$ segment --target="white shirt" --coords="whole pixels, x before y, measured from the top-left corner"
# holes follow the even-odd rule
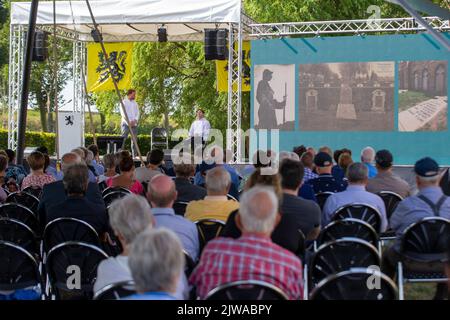
[[[210,125],[209,121],[204,118],[203,118],[199,120],[195,120],[192,124],[189,131],[189,136],[192,137],[199,136],[203,137],[203,140],[207,140],[209,133],[210,129]]]
[[[129,100],[128,98],[124,98],[123,101],[124,106],[130,122],[134,120],[138,121],[139,119],[139,109],[137,104],[135,100]],[[120,112],[122,119],[122,123],[126,123],[125,116],[123,112],[122,107],[120,107]]]

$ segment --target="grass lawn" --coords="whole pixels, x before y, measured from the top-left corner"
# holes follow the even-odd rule
[[[422,102],[430,99],[431,98],[427,96],[421,92],[410,91],[406,91],[404,92],[400,92],[399,95],[399,112],[406,110]]]
[[[405,300],[429,300],[433,299],[435,292],[436,288],[436,284],[434,283],[415,283],[413,284],[409,283],[404,286],[405,298]]]

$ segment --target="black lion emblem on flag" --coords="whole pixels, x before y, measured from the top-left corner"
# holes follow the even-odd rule
[[[126,65],[125,61],[127,57],[127,51],[111,51],[109,54],[108,60],[112,67],[112,73],[115,80],[119,82],[123,79],[126,73]],[[96,69],[96,73],[100,73],[99,82],[102,83],[108,80],[110,76],[109,68],[108,64],[104,58],[103,52],[99,52],[98,55],[99,60],[99,64]]]

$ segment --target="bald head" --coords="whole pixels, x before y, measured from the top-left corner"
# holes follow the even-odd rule
[[[64,154],[61,159],[61,168],[63,171],[68,167],[73,164],[81,163],[81,158],[78,154],[73,152],[69,152],[69,153]]]
[[[161,174],[153,177],[149,183],[148,188],[147,198],[152,203],[152,207],[167,208],[171,208],[173,204],[177,197],[177,192],[173,181],[170,177]]]

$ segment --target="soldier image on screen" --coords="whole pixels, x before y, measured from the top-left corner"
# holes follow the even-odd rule
[[[258,116],[259,118],[259,128],[273,129],[278,127],[275,109],[283,109],[286,105],[286,91],[282,101],[278,102],[274,97],[274,92],[269,83],[272,78],[273,72],[266,68],[263,72],[263,78],[259,82],[257,88],[256,95],[256,99],[259,104]]]

